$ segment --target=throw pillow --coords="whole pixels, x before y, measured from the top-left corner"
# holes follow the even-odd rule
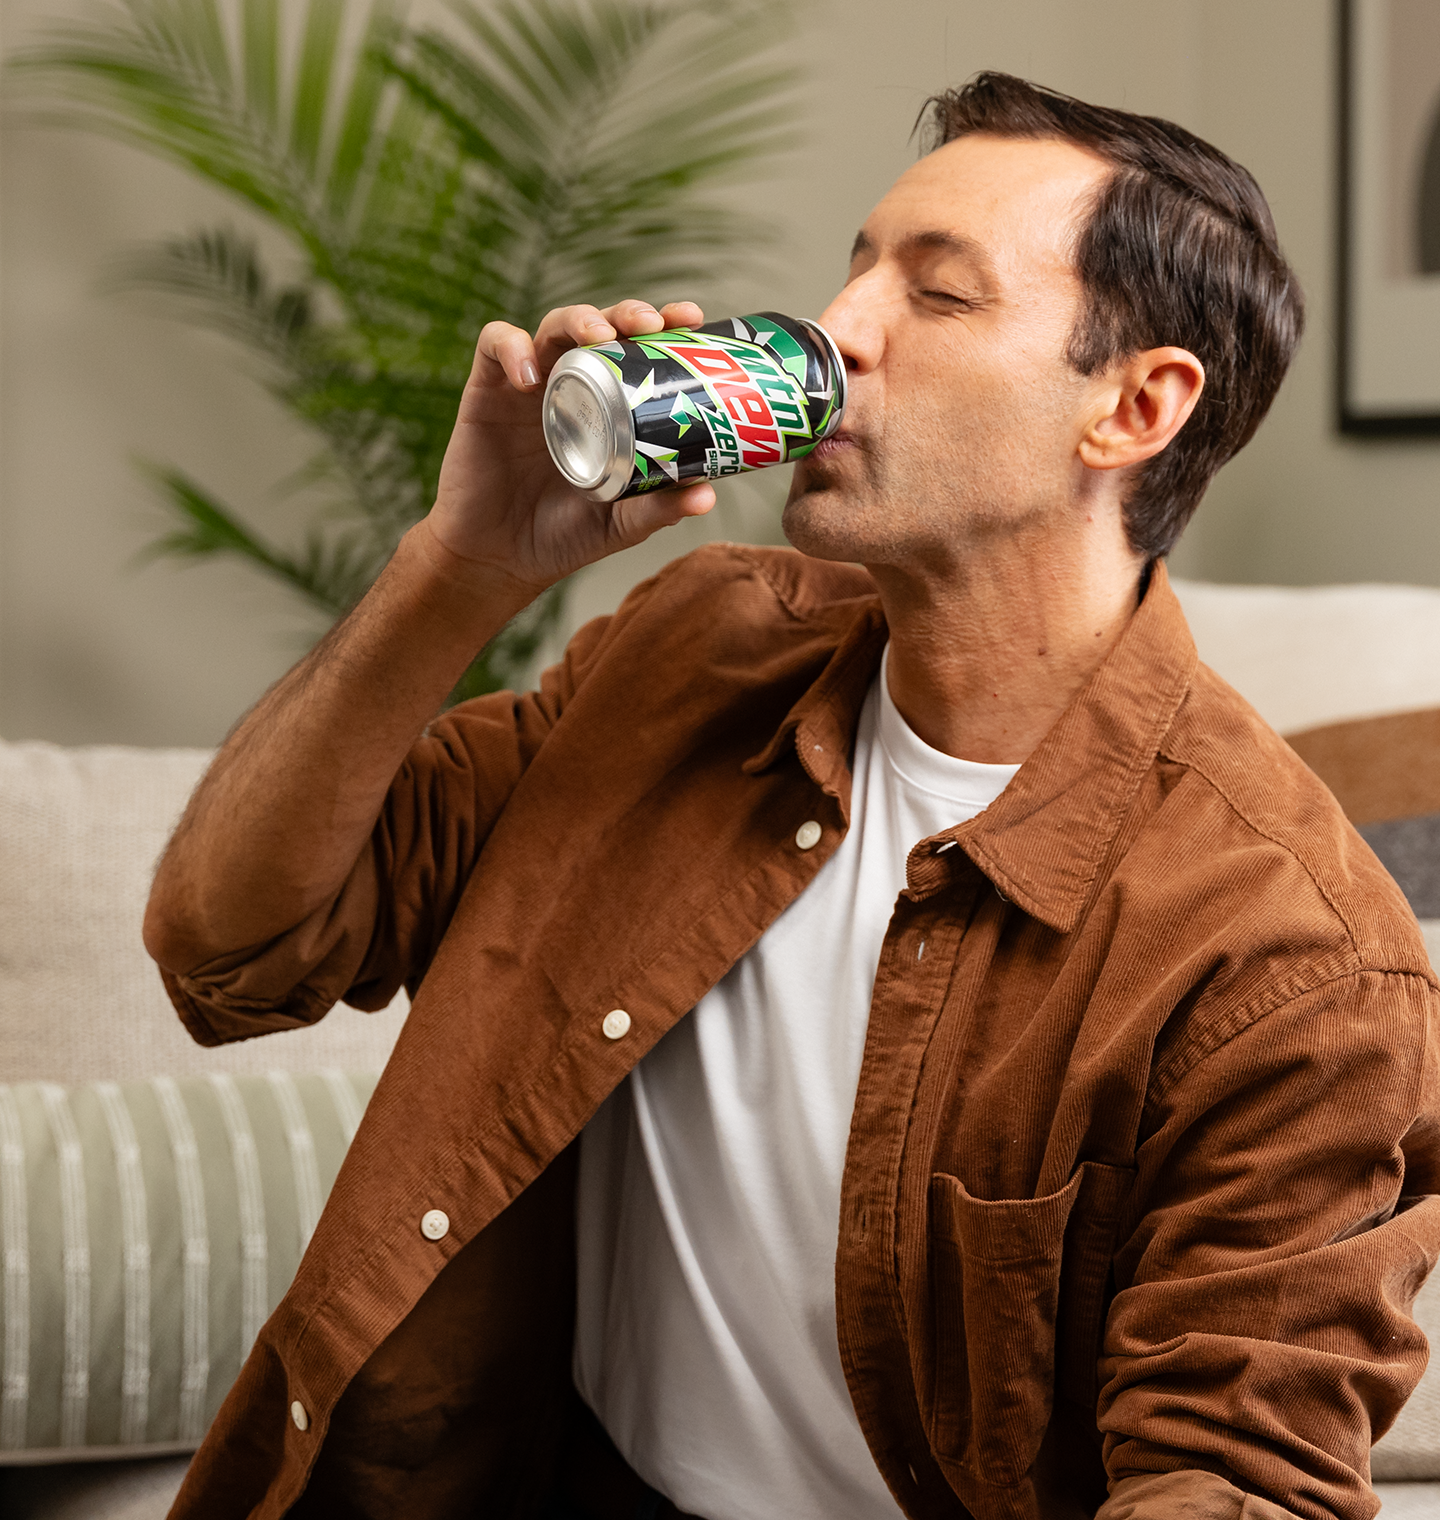
[[[1384,821],[1360,826],[1359,831],[1404,893],[1417,917],[1423,920],[1440,918],[1440,811],[1417,816]]]
[[[1357,826],[1440,812],[1440,707],[1327,725],[1286,736],[1288,742],[1334,794],[1350,820]]]
[[[47,1082],[0,1086],[0,1465],[193,1451],[217,1411],[256,1335],[292,1279],[376,1080],[375,1076],[327,1073],[154,1078],[134,1083],[97,1082],[69,1089]]]

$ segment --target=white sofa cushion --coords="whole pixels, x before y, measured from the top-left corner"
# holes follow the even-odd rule
[[[1440,588],[1363,584],[1311,587],[1239,586],[1179,580],[1173,582],[1203,660],[1241,693],[1279,733],[1287,733],[1345,719],[1440,706]]]
[[[380,1071],[408,1008],[402,995],[384,1012],[367,1015],[340,1005],[316,1026],[209,1050],[194,1044],[177,1019],[142,942],[141,924],[154,866],[210,756],[208,751],[100,747],[71,749],[38,742],[0,743],[0,1083],[39,1080],[69,1085],[218,1071],[259,1075],[272,1069]]]
[[[1380,1520],[1436,1520],[1440,1515],[1440,1483],[1429,1482],[1395,1483],[1378,1482],[1375,1486],[1376,1495],[1381,1501]]]

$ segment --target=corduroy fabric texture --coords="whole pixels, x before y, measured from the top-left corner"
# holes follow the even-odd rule
[[[1228,586],[1179,581],[1174,584],[1202,658],[1258,708],[1286,739],[1328,786],[1404,890],[1421,923],[1431,961],[1440,968],[1440,841],[1435,814],[1440,811],[1440,590],[1382,584],[1311,587]],[[1433,1346],[1430,1364],[1421,1383],[1372,1455],[1376,1480],[1427,1479],[1422,1488],[1392,1487],[1385,1492],[1385,1517],[1440,1517],[1440,1282],[1437,1273],[1416,1300],[1415,1315]]]
[[[1287,736],[1289,743],[1330,789],[1405,894],[1422,925],[1431,959],[1440,965],[1440,707],[1329,724]],[[1377,1479],[1440,1480],[1440,1358],[1433,1349],[1440,1346],[1440,1277],[1439,1273],[1420,1291],[1414,1315],[1432,1345],[1432,1355],[1426,1374],[1390,1430],[1373,1450],[1372,1470]]]
[[[402,992],[391,1009],[376,1015],[340,1008],[324,1027],[282,1033],[261,1045],[243,1044],[222,1052],[203,1052],[180,1029],[140,934],[153,868],[210,756],[199,750],[146,750],[117,746],[70,749],[43,742],[0,743],[0,1082],[45,1081],[65,1085],[217,1071],[257,1074],[273,1069],[378,1071],[384,1065],[407,1008]]]
[[[1440,810],[1440,704],[1440,590],[1388,584],[1309,587],[1221,585],[1178,580],[1172,582],[1202,659],[1242,694],[1272,726],[1287,733],[1288,741],[1334,793],[1404,889],[1415,850],[1429,848],[1430,820],[1413,829],[1412,817]],[[1428,854],[1416,863],[1417,889],[1411,896],[1433,964],[1440,968],[1440,908],[1432,907],[1435,859]],[[1437,1405],[1428,1449],[1440,1464],[1440,1365],[1432,1365],[1423,1385]],[[1401,820],[1395,837],[1367,826],[1380,820]],[[1385,1447],[1392,1445],[1413,1412],[1409,1407]],[[1421,1306],[1440,1292],[1440,1284],[1431,1283]],[[1436,1309],[1425,1321],[1440,1333]]]
[[[267,1317],[291,1281],[375,1082],[375,1075],[331,1073],[157,1078],[138,1083],[97,1083],[69,1089],[43,1082],[0,1086],[0,1465],[195,1449]]]
[[[1372,1475],[1376,1481],[1424,1480],[1433,1486],[1434,1514],[1440,1518],[1440,1272],[1434,1273],[1415,1299],[1414,1317],[1430,1343],[1431,1357],[1424,1377],[1400,1412],[1393,1426],[1371,1451]]]
[[[1162,566],[1123,637],[999,799],[975,819],[916,844],[881,953],[842,1189],[835,1281],[841,1364],[876,1463],[913,1520],[1040,1520],[1157,1474],[1176,1474],[1131,1514],[1173,1520],[1178,1491],[1235,1520],[1260,1496],[1307,1520],[1369,1520],[1369,1436],[1390,1422],[1421,1374],[1425,1349],[1408,1304],[1440,1248],[1440,994],[1401,894],[1297,755],[1197,658]],[[535,695],[484,697],[437,720],[397,774],[369,846],[346,877],[286,896],[263,952],[215,940],[166,973],[183,1020],[207,1044],[317,1016],[339,995],[424,983],[294,1286],[265,1330],[185,1481],[175,1515],[203,1520],[380,1513],[402,1492],[411,1518],[530,1515],[570,1344],[551,1330],[574,1299],[560,1232],[574,1219],[565,1158],[596,1106],[822,869],[848,827],[849,744],[886,635],[868,576],[782,552],[723,545],[680,560],[579,636]],[[605,1016],[620,1007],[631,1017],[623,1039],[607,1038]],[[442,1209],[450,1230],[433,1240],[421,1222]],[[802,851],[795,830],[808,819],[821,839]],[[282,1418],[291,1400],[308,1411],[304,1429]],[[302,879],[301,854],[276,879]]]

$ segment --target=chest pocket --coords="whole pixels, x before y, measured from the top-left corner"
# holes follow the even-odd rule
[[[1037,1199],[985,1201],[972,1197],[956,1177],[936,1173],[931,1179],[931,1271],[935,1366],[926,1430],[937,1457],[989,1485],[1017,1484],[1033,1465],[1051,1415],[1057,1384],[1065,1397],[1093,1409],[1096,1367],[1115,1224],[1132,1176],[1131,1170],[1087,1161],[1057,1193]]]

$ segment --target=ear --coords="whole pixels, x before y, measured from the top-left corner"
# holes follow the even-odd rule
[[[1082,436],[1077,451],[1082,463],[1094,470],[1111,470],[1143,462],[1164,449],[1190,416],[1204,387],[1204,368],[1198,359],[1188,351],[1174,346],[1146,350],[1115,367],[1103,380],[1094,417]]]

